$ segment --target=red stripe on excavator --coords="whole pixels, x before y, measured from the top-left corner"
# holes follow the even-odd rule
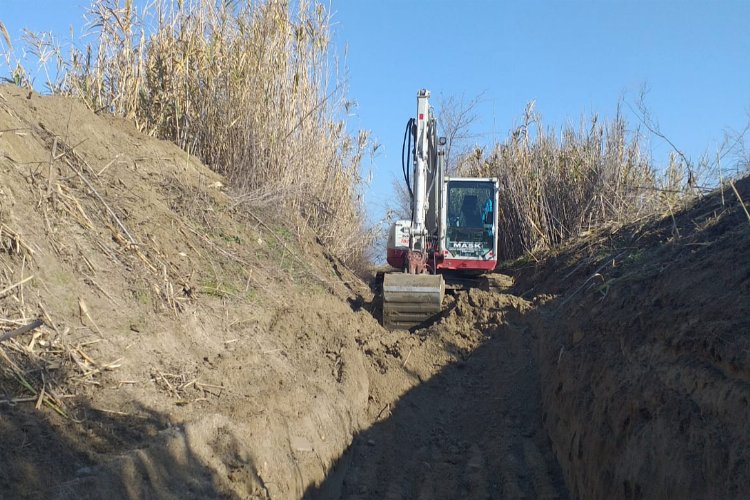
[[[454,259],[448,259],[444,259],[437,265],[438,269],[459,270],[459,269],[472,270],[481,270],[490,271],[495,269],[497,262],[495,259],[489,260],[476,260]]]
[[[483,260],[474,260],[442,258],[438,255],[437,269],[458,270],[474,270],[493,271],[497,264],[497,259]],[[397,269],[403,269],[406,263],[406,258],[407,250],[403,249],[397,249],[389,248],[387,251],[387,260],[388,264]]]

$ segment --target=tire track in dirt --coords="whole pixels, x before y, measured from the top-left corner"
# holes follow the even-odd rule
[[[337,464],[337,473],[317,489],[308,491],[306,498],[389,499],[414,498],[420,499],[461,498],[568,498],[561,472],[544,429],[540,387],[532,349],[533,339],[512,306],[518,299],[500,294],[472,291],[472,296],[480,296],[484,303],[483,311],[493,310],[486,301],[493,302],[500,324],[469,324],[478,318],[462,319],[467,328],[479,327],[485,332],[485,341],[465,356],[464,360],[446,366],[438,373],[403,396],[395,406],[391,416],[356,436],[351,446]],[[432,328],[430,335],[445,335],[445,324]],[[466,310],[449,315],[448,322],[464,314]],[[509,324],[506,318],[517,320],[516,324]]]

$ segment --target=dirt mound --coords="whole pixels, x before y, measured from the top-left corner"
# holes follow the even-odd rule
[[[735,498],[744,496],[750,483],[750,427],[746,426],[750,415],[750,291],[750,224],[731,189],[713,194],[676,214],[614,232],[604,231],[580,241],[539,266],[520,270],[517,293],[538,299],[531,323],[539,338],[538,353],[543,388],[546,425],[573,495],[585,498],[663,498],[670,497]],[[736,183],[742,199],[750,200],[750,177]]]
[[[356,340],[382,330],[370,314],[348,305],[368,301],[369,289],[316,243],[277,217],[240,205],[223,191],[221,178],[171,144],[144,137],[123,121],[95,115],[74,100],[40,96],[7,86],[0,89],[0,333],[8,333],[38,317],[44,322],[40,329],[2,341],[0,421],[2,475],[0,497],[101,496],[121,495],[126,497],[297,496],[311,480],[322,478],[328,465],[348,443],[354,431],[367,423],[368,377]]]

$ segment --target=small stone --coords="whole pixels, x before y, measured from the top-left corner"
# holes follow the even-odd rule
[[[291,436],[290,443],[293,450],[303,452],[309,452],[313,451],[312,445],[309,440],[303,437],[299,436]]]

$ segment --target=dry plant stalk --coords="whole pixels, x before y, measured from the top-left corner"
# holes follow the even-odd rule
[[[729,183],[741,206],[747,218],[749,223],[750,223],[750,213],[742,198],[735,185],[733,181],[729,181]]]
[[[81,346],[72,348],[65,343],[69,327],[61,332],[50,317],[43,304],[38,303],[38,309],[30,310],[28,302],[24,300],[24,284],[34,279],[34,273],[24,277],[27,266],[31,271],[35,266],[32,249],[21,237],[19,233],[4,225],[0,225],[0,266],[3,270],[0,286],[0,377],[3,392],[0,396],[0,404],[12,405],[20,403],[33,403],[36,409],[48,408],[66,417],[65,395],[60,391],[75,381],[66,368],[77,351],[87,362],[78,365],[81,373],[77,380],[90,382],[92,376],[104,370],[112,370],[119,366],[117,361],[107,364],[95,364],[96,371],[92,370],[93,359],[81,351]],[[29,320],[40,312],[44,319]]]

